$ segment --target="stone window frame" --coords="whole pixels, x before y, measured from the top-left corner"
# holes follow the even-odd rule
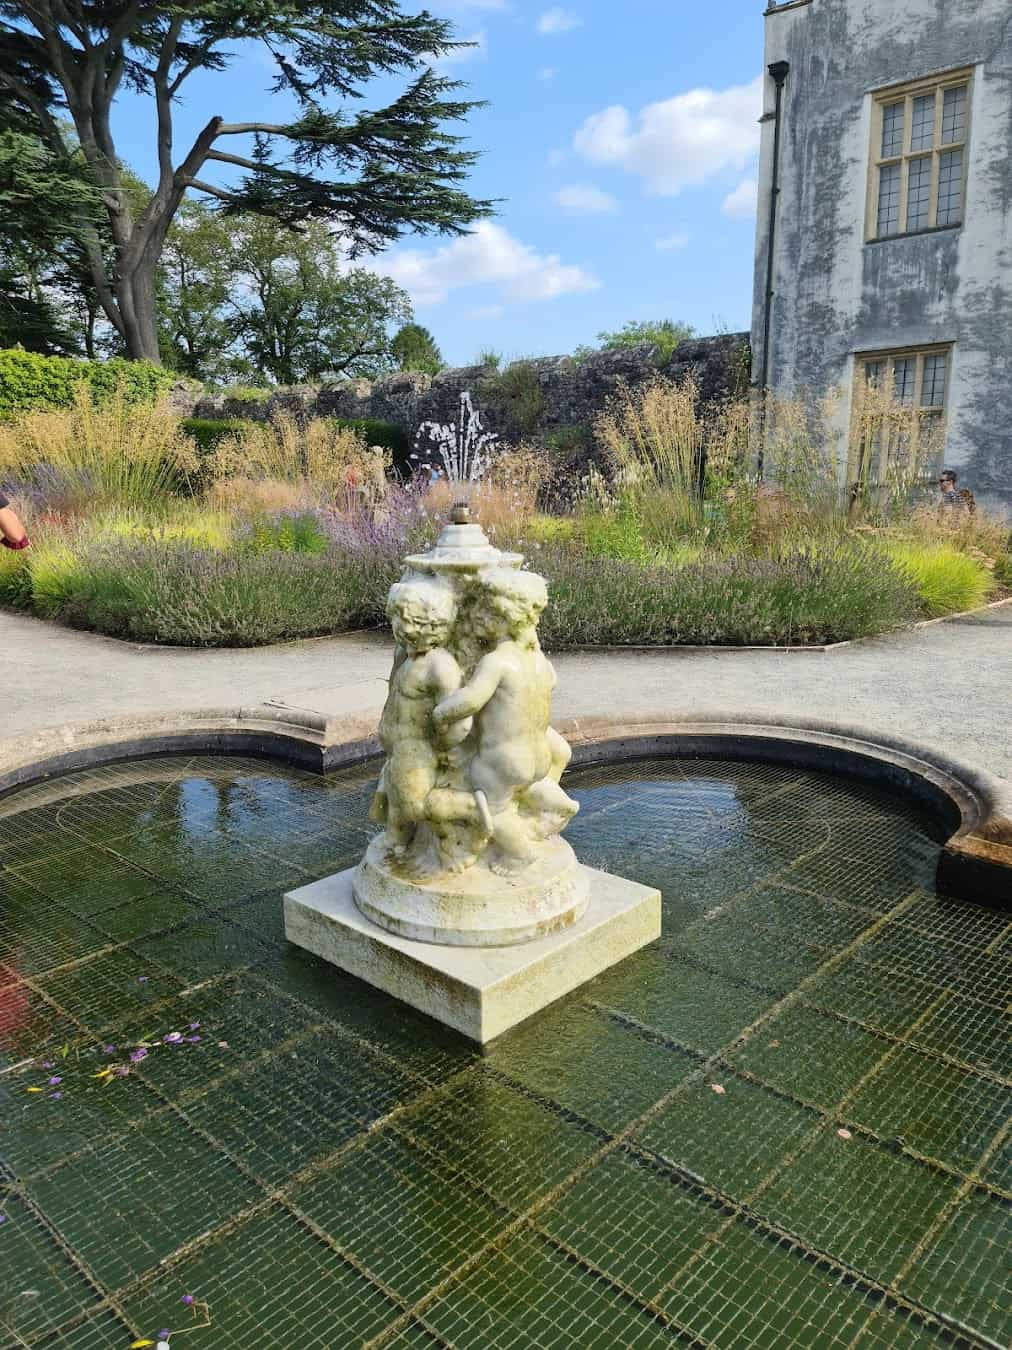
[[[865,231],[865,242],[874,242],[941,229],[961,229],[966,216],[974,73],[973,66],[891,86],[872,92],[871,136]],[[959,220],[937,223],[940,168],[942,155],[957,150],[962,152]],[[908,228],[910,196],[911,163],[930,158],[930,180],[927,207],[927,223]],[[946,143],[942,141],[942,123],[945,92],[960,87],[966,90],[965,127],[962,139]],[[879,201],[883,170],[898,167],[899,186],[897,228],[887,233],[879,232]],[[935,99],[932,145],[913,148],[913,101],[933,93]],[[898,154],[883,155],[883,137],[887,110],[902,104],[904,109],[902,143]]]
[[[919,411],[918,425],[933,423],[937,442],[938,467],[942,462],[947,424],[955,345],[952,341],[891,349],[875,349],[855,352],[853,382],[856,391],[868,378],[869,366],[884,365],[886,383],[895,386],[896,362],[914,360],[914,383],[909,400],[900,400]],[[848,467],[849,482],[856,486],[862,478],[878,486],[885,484],[896,449],[887,434],[870,447],[863,443],[861,435],[852,435]],[[925,364],[929,357],[945,357],[945,369],[941,402],[923,405]],[[864,471],[864,461],[870,453],[878,460],[873,473]]]

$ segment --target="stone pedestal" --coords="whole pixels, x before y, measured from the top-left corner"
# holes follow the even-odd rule
[[[399,936],[371,922],[356,905],[353,889],[354,868],[316,882],[285,895],[285,930],[287,939],[482,1044],[491,1040],[661,936],[661,896],[657,890],[579,865],[589,900],[581,918],[563,929],[513,946],[442,946]]]
[[[441,872],[430,884],[405,877],[390,866],[382,835],[374,838],[353,877],[354,899],[365,916],[394,935],[446,946],[496,947],[528,942],[575,924],[588,907],[587,870],[579,864],[571,847],[560,836],[548,842],[541,856],[515,876],[495,874],[483,861],[455,875]]]

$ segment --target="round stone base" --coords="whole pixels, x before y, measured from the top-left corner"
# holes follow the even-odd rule
[[[444,873],[425,881],[413,880],[392,868],[383,834],[372,840],[364,859],[353,875],[353,892],[357,908],[371,921],[397,936],[440,945],[471,947],[501,947],[530,942],[575,924],[587,909],[589,885],[571,847],[559,837],[547,843],[541,857],[521,871],[510,875],[498,875],[481,862],[461,874]]]

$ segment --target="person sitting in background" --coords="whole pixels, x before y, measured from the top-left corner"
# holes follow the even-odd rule
[[[30,541],[22,523],[10,504],[9,499],[0,491],[0,542],[8,549],[18,550],[30,547]]]
[[[943,469],[938,482],[941,494],[940,503],[940,512],[943,518],[952,513],[961,513],[974,514],[976,508],[973,493],[968,489],[957,489],[958,476],[955,470]]]

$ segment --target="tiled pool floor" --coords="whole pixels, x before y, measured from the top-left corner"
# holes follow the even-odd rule
[[[939,835],[919,811],[875,788],[782,767],[705,760],[653,760],[571,774],[583,810],[567,834],[584,861],[662,888],[664,938],[478,1055],[468,1043],[284,942],[281,892],[356,862],[367,843],[371,769],[321,778],[256,760],[175,757],[106,766],[0,800],[0,1346],[120,1350],[168,1329],[173,1349],[421,1348],[818,1347],[1007,1346],[1011,1301],[1004,1281],[1010,1226],[1010,915],[935,894]]]

